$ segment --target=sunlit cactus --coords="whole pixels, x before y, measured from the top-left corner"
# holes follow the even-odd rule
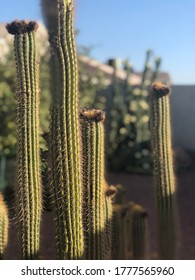
[[[105,235],[105,231],[106,219],[104,211],[105,211],[105,189],[104,191],[105,183],[105,176],[104,172],[105,168],[104,157],[104,128],[103,123],[105,118],[105,114],[103,111],[94,109],[90,110],[85,110],[85,109],[80,112],[80,118],[82,137],[82,142],[83,172],[84,202],[84,219],[86,231],[86,235],[85,242],[86,240],[87,259],[106,259]]]
[[[42,4],[46,23],[48,27],[50,45],[51,47],[51,69],[52,85],[51,83],[52,95],[51,122],[50,127],[50,154],[52,178],[52,183],[56,220],[56,250],[58,259],[79,259],[83,258],[84,252],[84,247],[82,213],[82,191],[80,146],[78,111],[78,74],[77,59],[75,45],[73,23],[73,0],[60,0],[48,1],[42,0]]]
[[[173,165],[173,156],[171,140],[170,108],[169,98],[170,90],[167,86],[159,82],[153,84],[151,96],[150,121],[151,143],[153,156],[154,184],[158,213],[158,225],[160,249],[160,259],[174,259],[176,256],[177,231],[176,224],[176,207],[175,196],[176,186]]]
[[[40,244],[40,227],[42,204],[40,169],[39,146],[39,74],[38,59],[35,38],[35,32],[38,27],[35,22],[15,21],[7,25],[7,29],[9,33],[14,35],[14,46],[16,63],[17,77],[16,95],[17,105],[17,161],[16,198],[16,208],[17,222],[19,229],[21,255],[23,259],[35,259],[38,257]]]

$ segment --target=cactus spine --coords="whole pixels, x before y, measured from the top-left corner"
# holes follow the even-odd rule
[[[20,232],[21,254],[23,259],[36,259],[39,253],[40,233],[41,207],[42,202],[41,193],[40,167],[39,150],[39,80],[38,82],[39,76],[36,46],[34,32],[37,28],[37,24],[34,22],[27,23],[23,21],[15,21],[7,25],[8,32],[16,36],[14,41],[17,77],[17,89],[16,93],[17,105],[17,128],[18,132],[17,151],[17,175],[16,190],[17,218]]]
[[[8,218],[8,211],[7,206],[4,201],[2,194],[0,192],[0,259],[3,259],[5,250],[7,246],[8,240],[8,223],[9,225]]]
[[[104,131],[103,122],[106,115],[100,110],[82,110],[80,114],[81,129],[82,133],[83,153],[83,173],[84,197],[85,210],[86,222],[86,237],[87,259],[105,259],[105,215],[104,211],[105,207],[104,176]]]
[[[160,252],[160,259],[174,259],[176,251],[176,217],[175,194],[175,180],[173,167],[173,163],[171,141],[170,112],[169,96],[170,90],[167,86],[159,82],[154,84],[153,84],[151,97],[150,120],[151,142],[152,146],[155,192],[157,201],[159,230]]]
[[[52,51],[51,64],[54,70],[52,72],[52,92],[53,102],[51,112],[50,139],[51,147],[50,145],[51,156],[52,182],[56,214],[56,246],[58,259],[82,259],[84,252],[83,232],[82,217],[82,191],[81,168],[79,128],[78,111],[78,72],[77,61],[74,38],[73,21],[73,9],[72,0],[59,0],[49,1],[52,6],[48,5],[48,1],[43,0],[42,2],[49,31],[49,38]]]

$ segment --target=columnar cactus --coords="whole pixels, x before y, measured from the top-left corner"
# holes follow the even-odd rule
[[[125,259],[126,259],[127,242],[126,227],[126,219],[127,209],[125,206],[117,204],[113,205],[113,210],[112,229],[112,259],[116,260]]]
[[[130,210],[130,214],[131,220],[130,224],[131,224],[130,228],[131,246],[132,253],[132,258],[136,260],[142,260],[147,258],[147,223],[146,216],[147,218],[147,213],[145,209],[139,205],[135,204],[133,204]]]
[[[7,206],[4,201],[2,194],[0,192],[0,259],[3,259],[6,247],[7,247],[8,239],[8,223],[9,225],[8,218],[8,211]]]
[[[46,22],[48,26],[51,49],[52,99],[51,118],[50,133],[50,152],[52,176],[52,183],[56,213],[56,240],[57,258],[62,259],[82,259],[84,252],[83,228],[82,217],[82,191],[81,168],[80,145],[78,111],[78,71],[74,37],[73,22],[73,9],[72,0],[60,0],[48,1],[42,0],[42,3]]]
[[[105,191],[106,196],[105,199],[105,240],[105,249],[107,253],[106,254],[106,259],[111,259],[112,257],[112,234],[113,216],[113,203],[117,190],[115,186],[106,184]]]
[[[159,235],[160,247],[160,259],[174,259],[176,251],[176,216],[175,193],[175,179],[173,167],[173,160],[171,142],[170,112],[169,96],[170,90],[167,86],[159,82],[153,84],[151,97],[150,116],[150,125],[151,139],[153,158],[154,181],[155,187],[155,193],[157,202],[158,214]]]
[[[17,146],[17,174],[16,189],[17,217],[20,233],[21,253],[23,259],[36,259],[39,252],[41,211],[42,207],[40,171],[39,146],[39,77],[38,60],[37,56],[35,38],[34,34],[38,26],[35,22],[15,21],[7,25],[8,32],[16,36],[14,43],[17,74],[17,88],[16,92],[17,106],[17,129],[18,133]]]
[[[83,176],[84,198],[84,210],[86,233],[86,241],[87,259],[105,259],[105,216],[104,209],[105,211],[105,193],[104,188],[105,184],[104,179],[104,131],[103,123],[105,118],[105,114],[100,110],[87,110],[83,109],[80,114],[80,118],[82,137],[82,141],[83,151],[82,155],[83,159]]]

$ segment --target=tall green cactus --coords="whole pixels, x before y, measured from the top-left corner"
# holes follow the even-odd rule
[[[3,196],[0,192],[0,259],[3,259],[6,247],[7,247],[8,239],[8,223],[9,225],[8,216],[8,211],[7,206],[4,201]]]
[[[104,131],[103,122],[105,118],[104,112],[100,110],[87,110],[83,109],[80,114],[80,119],[82,135],[83,153],[82,152],[83,162],[83,175],[84,197],[84,216],[86,217],[84,221],[86,225],[86,241],[87,259],[105,259],[105,216],[104,209],[105,205],[104,176]]]
[[[52,99],[51,120],[50,131],[50,152],[52,176],[52,183],[56,213],[56,240],[57,258],[62,259],[82,259],[84,252],[83,225],[82,222],[82,191],[81,168],[80,145],[79,129],[78,110],[78,72],[73,25],[73,9],[72,0],[58,0],[48,1],[42,0],[42,4],[45,18],[49,32],[49,37],[51,49]]]
[[[153,84],[151,97],[150,118],[150,124],[151,140],[153,156],[153,165],[154,175],[155,193],[157,202],[158,214],[159,239],[160,243],[160,259],[174,259],[176,255],[176,216],[175,193],[175,179],[173,167],[173,160],[171,142],[170,110],[169,97],[170,89],[165,85],[159,82],[154,84]]]
[[[21,254],[23,259],[36,259],[39,253],[40,233],[40,225],[42,205],[40,171],[39,146],[39,72],[35,38],[34,34],[38,26],[35,22],[15,21],[7,25],[7,31],[15,36],[14,46],[17,72],[17,88],[16,92],[17,106],[17,130],[18,134],[17,145],[17,169],[16,192],[16,211],[20,234]]]

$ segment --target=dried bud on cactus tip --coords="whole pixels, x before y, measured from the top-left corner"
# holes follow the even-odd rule
[[[166,85],[160,82],[157,82],[153,84],[152,87],[153,91],[157,96],[158,97],[162,97],[167,95],[170,94],[170,88]]]
[[[6,28],[9,33],[13,35],[28,33],[35,31],[38,29],[38,24],[34,21],[30,21],[28,22],[23,20],[21,21],[16,20],[6,25]]]
[[[106,196],[112,198],[116,195],[117,191],[117,189],[112,185],[111,185],[107,188],[106,192]]]
[[[80,119],[82,120],[89,121],[104,122],[105,118],[105,112],[99,109],[82,109],[80,112]]]

